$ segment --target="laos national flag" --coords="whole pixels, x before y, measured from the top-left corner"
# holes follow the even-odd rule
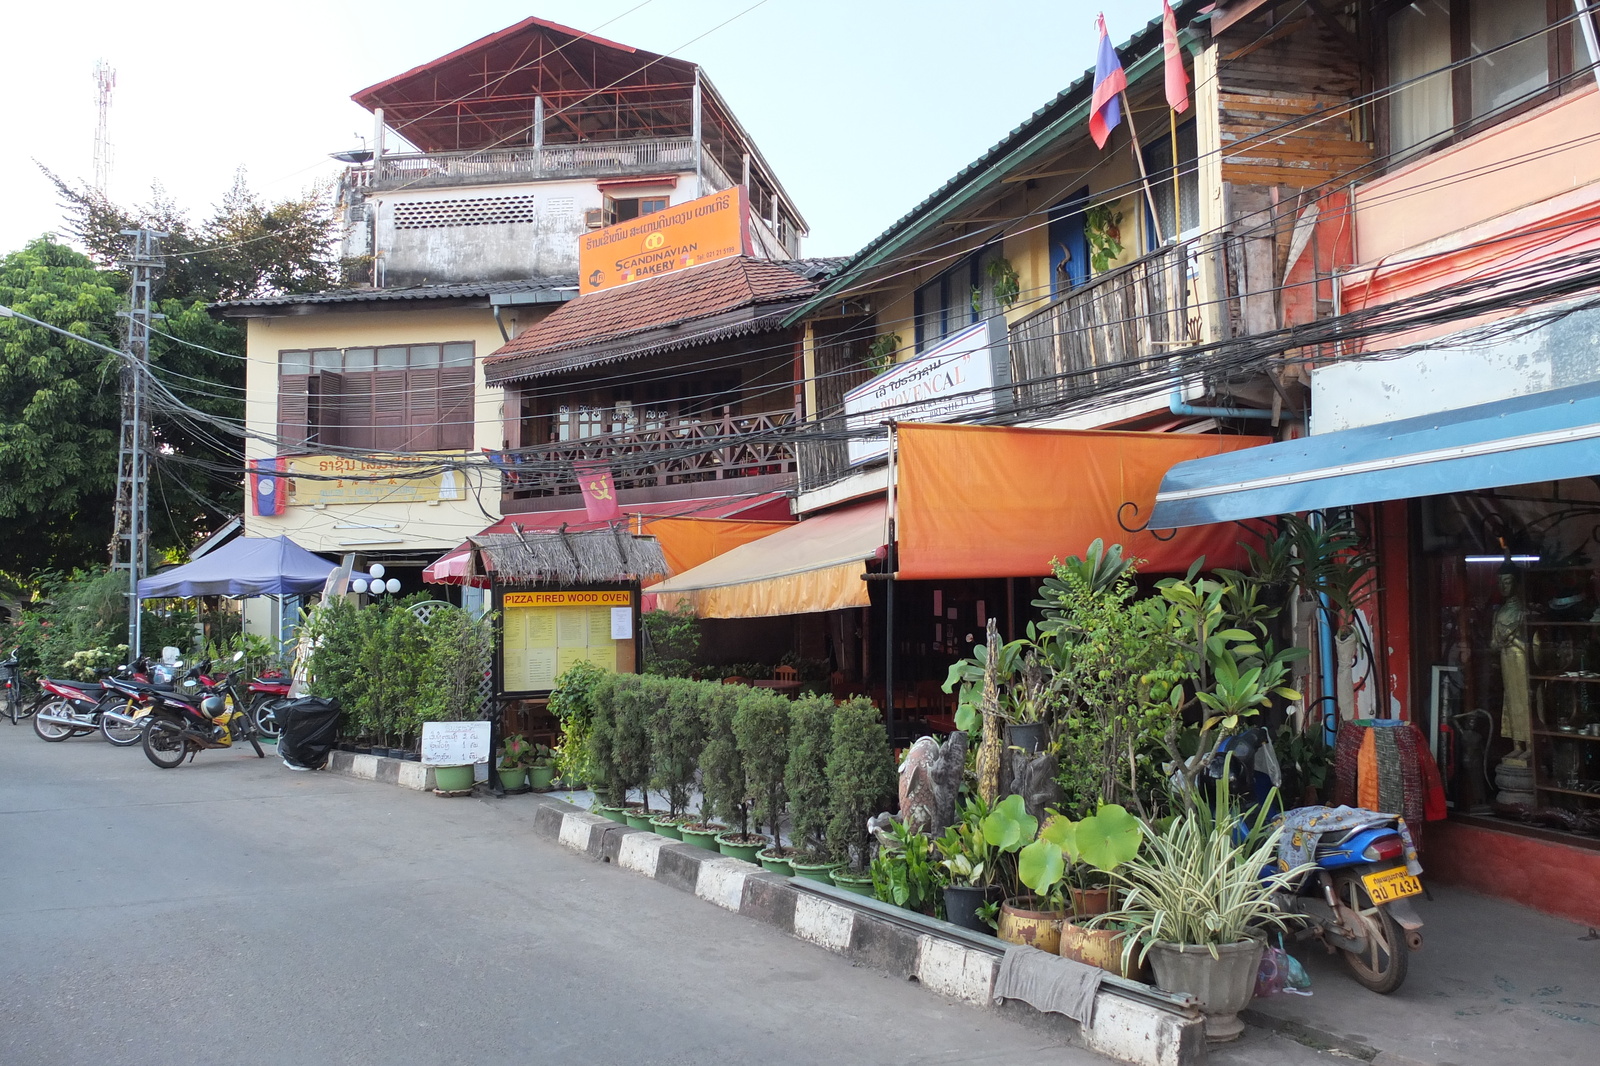
[[[279,458],[257,460],[252,463],[250,472],[251,492],[257,516],[274,516],[283,514],[286,494],[285,483],[280,474],[286,469],[286,460]]]
[[[1121,122],[1121,108],[1119,96],[1126,88],[1126,76],[1115,50],[1110,41],[1102,13],[1098,21],[1099,43],[1089,125],[1092,137],[1097,147],[1103,149],[1112,131]]]

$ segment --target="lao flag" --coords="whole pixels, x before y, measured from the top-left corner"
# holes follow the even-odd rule
[[[1102,13],[1098,20],[1100,37],[1089,124],[1091,135],[1097,147],[1103,149],[1113,129],[1121,123],[1121,108],[1119,96],[1126,88],[1126,76],[1115,50],[1110,41]]]
[[[611,521],[621,517],[622,513],[616,497],[616,491],[611,470],[606,464],[592,463],[588,464],[574,464],[574,469],[584,499],[587,519],[592,522]]]
[[[1183,62],[1174,13],[1169,3],[1163,0],[1163,38],[1165,95],[1169,106],[1175,111],[1181,113],[1189,107],[1187,88],[1189,81]]]
[[[277,516],[284,512],[286,489],[284,480],[280,475],[286,468],[286,461],[281,458],[254,461],[251,465],[250,482],[256,516]]]

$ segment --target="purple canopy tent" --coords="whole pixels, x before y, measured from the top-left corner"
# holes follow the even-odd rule
[[[238,538],[194,562],[159,573],[138,582],[138,594],[141,599],[172,597],[195,597],[216,595],[243,596],[321,592],[328,575],[337,567],[301,547],[284,535],[271,538]]]

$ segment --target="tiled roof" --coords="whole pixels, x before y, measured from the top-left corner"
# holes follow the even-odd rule
[[[301,294],[288,294],[213,303],[210,307],[225,312],[235,309],[281,307],[297,305],[447,299],[480,298],[509,293],[564,290],[577,290],[576,275],[555,276],[504,281],[430,284],[385,288],[356,288]]]
[[[652,279],[584,295],[560,307],[489,356],[484,365],[489,385],[615,361],[647,352],[691,346],[772,327],[774,316],[814,293],[817,285],[807,278],[828,260],[773,261],[741,256]],[[678,329],[689,323],[699,323],[700,329]]]

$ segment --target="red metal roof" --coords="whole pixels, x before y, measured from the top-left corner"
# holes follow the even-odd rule
[[[556,125],[546,135],[550,142],[583,140],[592,133],[615,138],[619,131],[586,131],[584,102],[592,103],[595,111],[613,115],[618,96],[639,115],[635,136],[687,135],[687,127],[679,133],[662,134],[666,126],[684,125],[677,116],[692,95],[695,64],[627,46],[544,19],[529,18],[355,93],[351,99],[369,110],[385,109],[385,123],[425,152],[473,150],[528,141],[534,96],[544,97],[547,112],[567,115],[564,138]],[[663,109],[652,118],[651,108]]]
[[[644,352],[656,346],[651,332],[703,320],[747,308],[754,312],[759,307],[808,297],[817,286],[784,262],[740,256],[581,296],[561,306],[491,354],[485,361],[486,380],[491,384],[586,366]],[[703,339],[692,328],[671,339],[679,347]],[[632,337],[638,344],[622,343]]]

